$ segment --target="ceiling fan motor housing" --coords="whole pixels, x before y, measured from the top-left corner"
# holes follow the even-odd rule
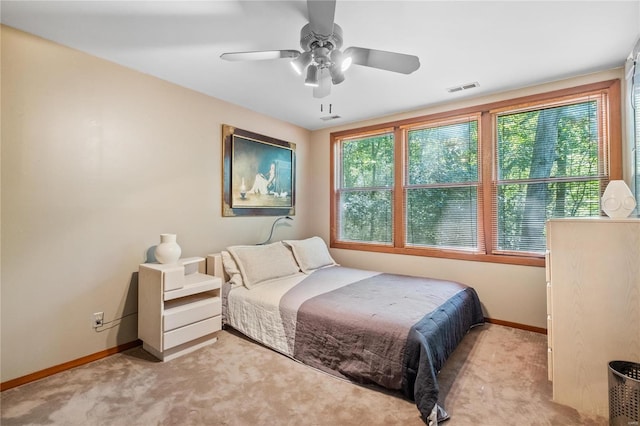
[[[334,23],[332,34],[328,35],[317,34],[312,31],[310,24],[306,24],[301,30],[300,45],[304,51],[314,51],[316,48],[321,47],[328,49],[328,53],[334,49],[340,49],[343,43],[342,30],[340,26]]]

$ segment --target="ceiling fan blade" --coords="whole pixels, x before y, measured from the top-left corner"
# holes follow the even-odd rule
[[[307,3],[309,17],[310,30],[316,34],[327,36],[333,34],[333,29],[336,3],[335,0],[308,0]]]
[[[329,95],[331,90],[331,76],[329,70],[325,68],[323,68],[320,73],[319,82],[318,86],[313,88],[313,98],[321,98],[325,97]]]
[[[300,52],[296,50],[271,50],[269,51],[256,51],[223,53],[219,58],[229,61],[247,61],[264,60],[288,58],[293,59],[297,58],[300,54]]]
[[[420,66],[419,58],[416,56],[392,52],[364,48],[356,47],[350,47],[344,50],[344,57],[350,56],[355,64],[406,74],[409,74],[417,70]]]

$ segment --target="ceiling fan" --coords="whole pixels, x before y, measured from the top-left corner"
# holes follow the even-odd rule
[[[294,70],[300,75],[305,74],[305,85],[313,87],[313,97],[322,98],[330,94],[331,84],[340,84],[345,80],[344,72],[353,64],[406,74],[416,71],[420,66],[419,58],[412,55],[358,47],[348,47],[342,53],[341,48],[343,43],[341,27],[334,22],[336,0],[307,0],[309,22],[301,30],[300,45],[303,51],[293,50],[279,50],[236,52],[223,53],[220,58],[230,61],[248,61],[274,59],[289,59]]]

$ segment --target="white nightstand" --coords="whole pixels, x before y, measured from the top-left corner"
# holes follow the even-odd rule
[[[217,341],[215,333],[221,329],[221,300],[220,296],[221,278],[205,274],[205,259],[198,257],[181,259],[175,264],[141,264],[139,268],[138,291],[138,338],[142,340],[144,349],[162,361],[167,361]]]

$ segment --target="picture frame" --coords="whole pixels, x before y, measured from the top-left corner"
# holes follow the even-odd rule
[[[295,167],[296,163],[295,144],[293,143],[223,124],[222,129],[222,215],[227,217],[232,216],[276,216],[295,215]]]

